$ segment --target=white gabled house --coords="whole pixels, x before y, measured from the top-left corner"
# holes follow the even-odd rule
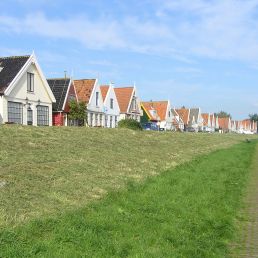
[[[104,102],[103,103],[104,107],[105,117],[104,127],[109,128],[113,128],[117,127],[118,123],[119,116],[120,114],[120,110],[119,106],[114,89],[113,85],[111,84],[109,85],[101,85],[100,88],[102,96]]]
[[[149,122],[155,122],[159,128],[159,129],[164,130],[172,130],[174,129],[173,124],[173,115],[171,109],[170,101],[166,101],[155,101],[141,102],[141,106],[143,110],[143,111],[148,118]]]
[[[86,106],[87,120],[87,125],[91,127],[103,127],[104,125],[104,108],[103,99],[101,93],[100,87],[97,79],[82,79],[78,80],[74,80],[75,92],[76,90],[77,97],[79,102],[84,102]]]
[[[120,110],[120,112],[119,121],[125,119],[133,119],[139,122],[140,122],[140,118],[142,114],[140,102],[137,91],[135,86],[131,87],[126,87],[114,88],[115,92],[118,102]]]
[[[34,53],[29,56],[20,56],[4,57],[0,58],[0,124],[5,123],[12,123],[25,125],[44,126],[52,126],[52,105],[56,100],[38,63]]]

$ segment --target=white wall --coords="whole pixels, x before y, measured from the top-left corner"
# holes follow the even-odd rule
[[[104,125],[104,126],[110,128],[115,128],[117,125],[115,121],[117,120],[118,123],[120,113],[120,109],[119,106],[113,86],[109,86],[109,89],[106,96],[104,103],[105,114],[107,121],[107,126],[105,122]],[[113,108],[110,107],[110,100],[113,99]],[[110,119],[111,121],[112,122],[110,127]],[[111,118],[112,116],[112,119]]]
[[[27,102],[31,104],[31,108],[33,111],[33,125],[37,125],[37,112],[36,107],[38,104],[49,107],[49,125],[52,126],[52,102],[47,90],[45,86],[35,65],[32,63],[17,83],[13,90],[6,96],[3,97],[3,122],[8,122],[8,107],[7,103],[10,101],[19,102],[23,104],[23,124],[27,126],[27,109],[28,107]],[[27,72],[34,73],[34,92],[27,92]],[[37,101],[40,100],[40,102]]]
[[[0,124],[4,123],[3,122],[3,96],[0,96]]]

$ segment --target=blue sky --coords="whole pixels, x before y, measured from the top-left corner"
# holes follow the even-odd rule
[[[231,113],[235,119],[241,119],[247,117],[249,113],[258,113],[258,0],[168,0],[164,1],[152,0],[131,1],[121,0],[72,0],[9,0],[0,2],[0,56],[30,54],[34,49],[46,77],[58,77],[63,76],[65,70],[76,78],[99,78],[101,83],[114,82],[116,86],[127,86],[136,83],[140,96],[144,100],[157,100],[170,99],[173,106],[179,107],[183,105],[191,107],[200,106],[203,112],[215,112],[223,110]]]

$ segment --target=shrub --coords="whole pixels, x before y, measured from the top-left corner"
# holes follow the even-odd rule
[[[126,128],[134,130],[142,130],[142,126],[141,125],[138,121],[131,119],[125,119],[118,122],[118,128]]]

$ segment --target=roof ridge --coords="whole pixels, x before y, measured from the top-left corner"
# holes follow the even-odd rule
[[[74,81],[78,81],[91,80],[97,80],[97,78],[91,78],[87,79],[85,78],[83,79],[74,79]]]
[[[4,57],[0,57],[0,59],[6,59],[4,60],[9,59],[13,59],[24,58],[28,58],[32,55],[25,55],[21,56],[12,56]]]
[[[134,86],[126,86],[124,87],[116,87],[113,89],[119,89],[130,88],[134,88]]]
[[[47,78],[47,80],[67,80],[72,78],[69,77],[64,78],[66,77],[64,77],[62,78]]]

